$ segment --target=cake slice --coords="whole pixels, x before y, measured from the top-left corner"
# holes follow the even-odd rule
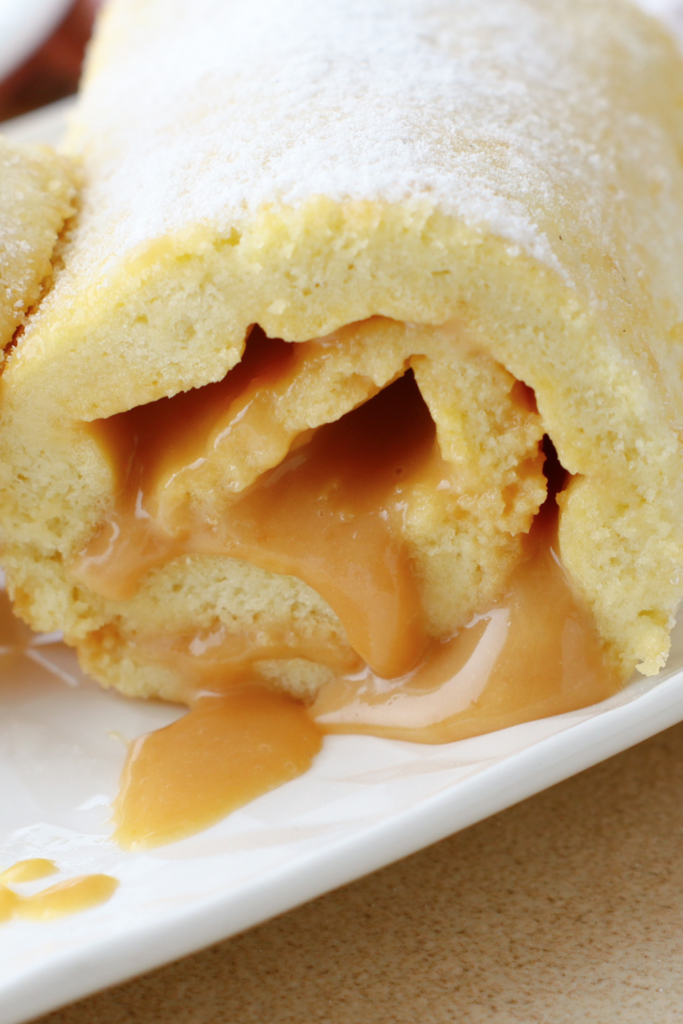
[[[620,0],[417,0],[198,2],[113,0],[102,16],[68,146],[84,166],[82,208],[63,254],[63,269],[12,353],[2,382],[0,452],[4,562],[17,611],[38,630],[62,629],[91,675],[130,694],[191,702],[199,692],[252,681],[312,702],[323,725],[440,741],[589,703],[612,693],[635,669],[655,674],[666,660],[673,616],[683,590],[682,356],[683,324],[683,67],[675,46],[656,22]],[[423,714],[419,690],[451,694]],[[499,679],[489,706],[484,694],[496,665]]]

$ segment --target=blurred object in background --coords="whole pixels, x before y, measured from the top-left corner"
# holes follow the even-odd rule
[[[0,121],[22,114],[73,93],[77,88],[85,46],[91,34],[94,16],[102,0],[78,0],[74,3],[69,0],[0,0]]]

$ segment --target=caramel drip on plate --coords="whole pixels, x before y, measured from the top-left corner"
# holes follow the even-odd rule
[[[0,885],[8,885],[14,883],[29,882],[56,874],[59,870],[53,861],[42,858],[31,858],[17,862],[9,868],[0,873]]]
[[[0,872],[0,924],[15,919],[46,921],[80,912],[103,903],[110,899],[119,884],[113,877],[102,874],[85,875],[59,882],[31,895],[23,895],[15,891],[16,886],[41,880],[57,874],[59,870],[54,861],[44,858],[28,858],[16,862]],[[10,600],[5,591],[0,591],[0,664],[4,669],[12,659],[21,655],[29,645],[33,632],[12,614]]]
[[[8,886],[34,881],[57,873],[58,869],[53,862],[42,858],[33,858],[18,862],[0,874],[0,923],[18,918],[39,921],[46,921],[80,912],[101,904],[109,900],[118,886],[118,881],[110,876],[102,874],[87,875],[69,879],[27,896],[18,893]]]
[[[322,736],[299,701],[256,686],[236,684],[234,689],[220,696],[199,696],[189,713],[172,725],[136,740],[127,762],[120,791],[115,804],[116,840],[125,848],[143,848],[171,842],[204,829],[260,795],[306,772],[321,747]]]

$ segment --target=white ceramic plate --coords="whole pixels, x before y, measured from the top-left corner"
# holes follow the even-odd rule
[[[121,882],[109,904],[53,923],[15,922],[0,927],[0,1024],[15,1024],[236,933],[406,855],[549,786],[683,719],[683,629],[678,629],[668,670],[655,681],[639,679],[615,698],[596,707],[448,745],[427,746],[362,737],[328,737],[314,767],[305,776],[261,798],[208,831],[151,853],[123,853],[109,841],[109,810],[125,755],[124,741],[171,721],[179,713],[172,708],[130,701],[101,689],[81,676],[72,653],[51,637],[38,638],[0,679],[0,868],[27,857],[46,857],[57,862],[65,877],[92,872],[111,873]],[[64,106],[10,125],[15,136],[53,141],[60,134]]]
[[[72,0],[0,0],[0,80],[17,68],[46,40],[70,7]]]

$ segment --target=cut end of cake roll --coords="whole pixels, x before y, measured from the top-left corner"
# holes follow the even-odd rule
[[[56,245],[66,222],[75,212],[76,183],[74,170],[67,158],[59,157],[45,147],[20,145],[0,136],[0,349],[4,349],[11,340],[17,328],[23,325],[27,313],[50,287],[53,276]]]
[[[465,646],[488,630],[493,651],[513,620],[547,622],[537,588],[548,587],[567,627],[554,640],[567,665],[603,658],[606,696],[636,668],[653,675],[666,661],[672,617],[683,590],[682,360],[683,172],[681,168],[683,71],[675,47],[657,25],[623,2],[387,3],[282,4],[261,0],[243,18],[235,4],[205,2],[201,18],[186,6],[112,2],[94,47],[70,146],[84,163],[83,203],[57,282],[13,352],[2,383],[0,445],[5,566],[17,609],[36,629],[62,629],[93,676],[130,694],[185,700],[190,689],[245,672],[310,702],[329,684],[371,670],[377,680],[405,679],[460,634]],[[589,688],[554,703],[537,697],[535,715],[587,704]],[[546,453],[558,460],[549,495]],[[527,659],[552,657],[529,640]]]

